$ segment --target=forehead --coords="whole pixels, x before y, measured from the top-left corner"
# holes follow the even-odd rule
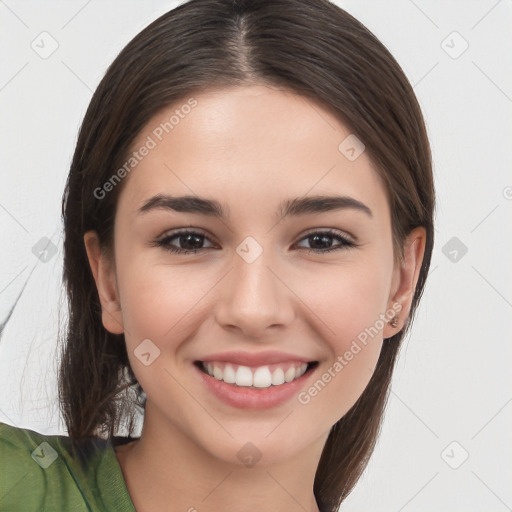
[[[337,193],[363,199],[377,210],[387,209],[384,187],[365,150],[356,159],[348,158],[345,152],[347,144],[354,146],[357,152],[362,148],[346,126],[328,109],[320,103],[286,90],[257,86],[244,86],[208,91],[188,97],[162,110],[150,120],[132,144],[132,150],[138,153],[136,164],[127,176],[125,185],[120,201],[134,211],[149,197],[158,193],[191,194],[217,198],[229,205],[234,202],[235,207],[261,208],[263,204],[279,203],[285,197],[299,197],[304,195]]]

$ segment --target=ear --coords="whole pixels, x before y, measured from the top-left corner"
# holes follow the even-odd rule
[[[114,334],[122,334],[124,330],[114,265],[110,258],[102,252],[96,231],[89,231],[84,234],[84,242],[91,270],[95,280],[102,309],[102,323],[106,330]]]
[[[394,267],[391,292],[387,310],[396,311],[397,325],[394,327],[388,323],[384,326],[383,335],[384,339],[392,337],[400,331],[404,326],[409,314],[424,255],[426,240],[426,230],[422,227],[417,227],[407,236],[404,242],[404,251],[403,260]]]

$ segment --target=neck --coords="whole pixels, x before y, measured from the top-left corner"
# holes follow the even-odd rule
[[[257,510],[271,510],[275,512],[319,512],[313,492],[313,486],[316,469],[327,435],[317,441],[289,459],[272,464],[247,466],[218,459],[208,452],[168,421],[164,423],[153,421],[152,410],[147,407],[143,431],[139,440],[116,448],[116,454],[122,470],[128,490],[137,512],[160,510],[168,512],[207,512],[222,511],[250,512]]]

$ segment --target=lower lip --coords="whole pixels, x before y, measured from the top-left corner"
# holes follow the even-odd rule
[[[241,387],[218,380],[203,371],[193,364],[193,366],[206,386],[218,399],[231,406],[243,409],[266,409],[282,405],[295,395],[304,387],[305,383],[314,372],[316,368],[309,370],[300,377],[290,382],[277,386],[272,386],[265,388],[256,389],[247,387]]]

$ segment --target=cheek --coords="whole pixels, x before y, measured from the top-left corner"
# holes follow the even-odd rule
[[[127,351],[131,366],[139,383],[151,399],[162,404],[179,403],[187,399],[181,387],[173,377],[178,369],[176,355],[193,335],[200,324],[199,316],[204,315],[205,297],[215,283],[213,278],[198,279],[197,269],[173,268],[134,260],[124,270],[122,281],[123,286],[120,290]]]
[[[354,267],[349,271],[339,271],[324,282],[324,286],[313,296],[315,312],[325,325],[322,331],[331,356],[319,369],[316,379],[298,398],[299,403],[310,407],[309,414],[313,416],[328,414],[330,423],[334,424],[351,408],[363,392],[374,372],[383,343],[382,332],[387,320],[385,316],[389,291],[391,268],[385,264],[363,265],[358,269]],[[325,404],[331,404],[330,409],[325,408]]]
[[[173,268],[141,262],[134,262],[126,268],[122,280],[123,286],[120,291],[123,314],[123,321],[128,339],[133,344],[139,339],[149,338],[154,340],[160,347],[162,343],[168,343],[174,339],[180,339],[180,334],[190,322],[200,308],[201,301],[216,282],[212,276],[198,279],[197,269],[178,267]]]
[[[302,295],[308,297],[308,304],[317,317],[325,324],[327,338],[331,347],[338,354],[349,348],[351,340],[355,338],[366,329],[376,325],[378,330],[382,331],[383,325],[379,318],[385,312],[388,302],[392,271],[391,261],[380,261],[376,258],[365,258],[335,268],[332,272],[314,273],[304,279]]]

